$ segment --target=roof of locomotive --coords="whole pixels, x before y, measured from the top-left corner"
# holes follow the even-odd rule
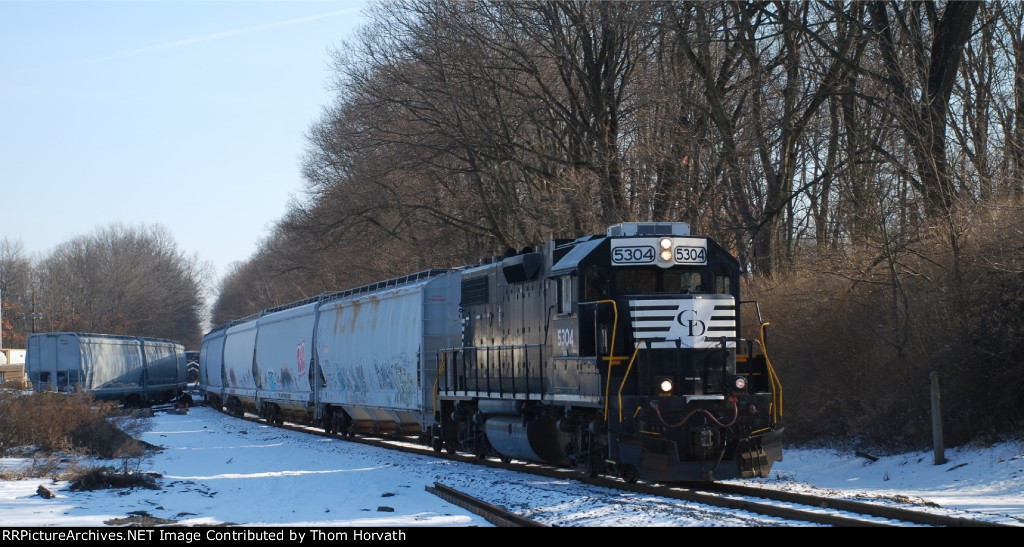
[[[592,235],[579,238],[571,241],[572,248],[557,260],[548,276],[553,277],[569,274],[577,270],[580,262],[588,256],[599,246],[606,241],[613,238],[632,237],[649,237],[666,236],[699,237],[706,239],[712,244],[721,249],[714,241],[703,236],[691,236],[688,223],[682,222],[626,222],[609,226],[605,235]]]
[[[580,261],[587,257],[596,247],[608,239],[602,236],[589,236],[594,239],[578,239],[572,249],[558,260],[552,267],[549,276],[561,276],[576,270]]]

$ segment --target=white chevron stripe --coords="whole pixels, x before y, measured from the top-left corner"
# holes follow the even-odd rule
[[[709,348],[720,347],[721,343],[718,338],[724,337],[735,338],[737,334],[736,329],[735,306],[732,297],[710,297],[697,295],[690,298],[684,298],[649,300],[630,300],[630,309],[634,337],[637,341],[642,340],[649,342],[652,348],[675,348],[678,340],[680,348]],[[729,341],[726,347],[735,347],[735,341]]]

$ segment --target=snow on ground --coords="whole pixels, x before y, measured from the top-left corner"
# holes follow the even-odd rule
[[[164,449],[141,462],[141,470],[159,473],[160,489],[122,489],[72,492],[66,483],[43,479],[0,481],[0,513],[3,527],[97,527],[129,523],[128,517],[147,516],[186,526],[228,525],[325,528],[330,527],[493,527],[484,519],[425,490],[439,482],[486,500],[498,489],[521,482],[520,489],[502,497],[513,508],[543,498],[546,517],[559,526],[787,526],[784,521],[758,516],[736,518],[710,511],[645,511],[642,504],[620,507],[611,514],[581,500],[591,498],[576,482],[543,478],[519,479],[516,473],[425,456],[403,455],[337,439],[310,436],[234,418],[200,405],[183,414],[157,412],[142,439]],[[767,478],[754,481],[760,486],[790,490],[841,491],[845,497],[898,499],[980,513],[985,520],[1024,526],[1024,442],[1006,442],[990,446],[946,449],[945,462],[937,466],[932,451],[869,459],[849,451],[788,449]],[[0,471],[12,471],[28,463],[22,458],[1,458]],[[36,493],[41,485],[55,494],[49,500]],[[639,502],[623,494],[621,503]],[[118,467],[119,460],[100,463]]]

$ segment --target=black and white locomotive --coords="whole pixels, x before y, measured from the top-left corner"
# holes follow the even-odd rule
[[[200,358],[200,381],[208,401],[237,413],[253,412],[272,422],[286,420],[315,424],[339,434],[414,436],[438,450],[572,467],[587,475],[606,474],[663,483],[767,476],[773,463],[782,459],[782,388],[764,349],[764,322],[751,339],[740,338],[740,263],[710,238],[692,236],[686,223],[624,223],[609,227],[607,234],[551,241],[473,266],[423,272],[289,304],[217,327],[204,337]]]

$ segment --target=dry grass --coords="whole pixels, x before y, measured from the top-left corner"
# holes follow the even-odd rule
[[[1015,436],[1024,426],[1024,238],[1024,208],[1007,206],[979,212],[975,223],[961,234],[959,255],[951,252],[947,237],[938,232],[892,246],[866,240],[856,251],[847,251],[841,256],[807,256],[798,259],[772,282],[757,279],[751,283],[747,295],[758,300],[765,318],[770,321],[769,353],[784,386],[787,438],[795,444],[853,439],[880,449],[904,450],[932,445],[930,390],[933,374],[939,384],[944,441],[951,446]]]
[[[153,474],[143,473],[124,473],[107,466],[91,468],[75,475],[71,480],[69,490],[74,491],[83,491],[116,488],[134,488],[139,487],[156,490],[160,488]]]
[[[157,448],[134,438],[149,428],[148,414],[144,411],[124,409],[113,403],[95,401],[87,394],[34,393],[12,390],[0,390],[0,456],[22,458],[25,462],[15,468],[0,469],[0,479],[7,480],[44,477],[72,482],[72,489],[121,488],[158,488],[152,475],[133,472],[132,462],[140,463],[147,453]],[[110,466],[98,467],[84,463],[96,460],[120,460],[119,471]]]

